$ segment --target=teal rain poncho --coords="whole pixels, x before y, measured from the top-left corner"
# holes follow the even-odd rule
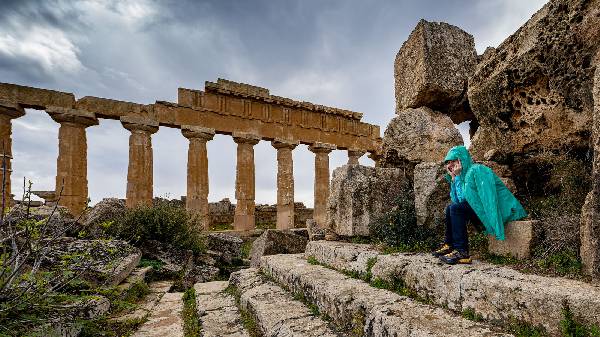
[[[451,148],[445,158],[446,161],[459,159],[462,167],[461,175],[462,190],[466,200],[481,221],[485,227],[487,233],[495,235],[496,239],[501,240],[505,240],[504,227],[505,223],[523,218],[528,215],[522,206],[501,180],[489,167],[479,164],[474,163],[467,149],[463,146],[456,146]],[[446,178],[449,182],[451,187],[450,195],[453,203],[459,202],[455,198],[453,193],[454,185],[450,176],[447,173]]]

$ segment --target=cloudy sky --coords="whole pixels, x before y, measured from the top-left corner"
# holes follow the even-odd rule
[[[150,104],[157,100],[176,101],[178,87],[203,89],[204,82],[224,78],[269,88],[272,94],[362,112],[366,122],[385,126],[394,115],[393,62],[399,48],[419,20],[442,21],[456,25],[474,35],[477,51],[481,54],[487,46],[496,46],[519,27],[547,1],[541,0],[392,0],[386,1],[364,0],[92,0],[71,1],[51,0],[1,0],[0,5],[0,81],[71,92],[78,98],[89,95]],[[53,190],[56,167],[58,125],[43,111],[28,110],[28,115],[13,121],[13,193],[19,195],[23,177],[30,179],[37,190]],[[128,132],[116,121],[102,120],[100,125],[88,129],[88,178],[92,203],[110,195],[124,198],[128,155]],[[187,141],[178,130],[162,127],[153,137],[154,157],[154,195],[175,198],[185,194]],[[235,174],[235,145],[231,137],[218,135],[209,144],[210,201],[216,201],[229,196],[233,201]],[[257,203],[276,203],[276,152],[267,141],[256,145],[256,181]],[[312,206],[314,157],[304,145],[294,151],[296,199]],[[330,164],[332,170],[346,161],[345,151],[332,152]],[[365,156],[360,163],[373,165]]]

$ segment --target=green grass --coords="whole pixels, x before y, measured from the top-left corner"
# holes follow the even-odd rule
[[[473,308],[466,308],[462,313],[462,317],[469,320],[477,322],[479,322],[483,321],[483,317],[479,314],[477,314]]]
[[[307,262],[312,265],[320,265],[320,262],[312,255],[307,258]]]
[[[159,260],[150,259],[142,258],[139,263],[138,266],[139,267],[151,267],[155,270],[160,270],[163,266],[164,264],[165,263]]]
[[[600,327],[593,325],[589,326],[579,322],[574,318],[573,314],[568,306],[565,306],[562,311],[563,317],[560,323],[562,335],[568,337],[600,337]]]
[[[182,317],[184,321],[184,337],[197,337],[201,336],[201,327],[200,322],[197,311],[196,302],[196,297],[195,288],[191,287],[186,290],[183,296],[184,305],[182,313]]]
[[[517,337],[542,337],[547,335],[542,327],[535,327],[528,323],[516,320],[512,320],[508,327],[508,332],[511,333]]]
[[[213,231],[220,231],[233,230],[234,228],[232,223],[219,223],[211,225],[210,230]]]
[[[241,250],[241,255],[242,259],[249,259],[250,257],[250,253],[252,248],[253,242],[253,240],[246,240],[242,243]]]

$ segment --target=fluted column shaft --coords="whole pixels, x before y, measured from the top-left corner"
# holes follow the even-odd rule
[[[182,126],[182,134],[189,139],[187,175],[187,185],[186,208],[188,211],[196,214],[201,217],[201,222],[204,230],[209,230],[210,224],[210,219],[208,199],[209,191],[208,161],[207,150],[207,142],[213,139],[215,133],[214,129],[203,128],[194,126]]]
[[[1,203],[3,199],[6,207],[12,206],[13,200],[11,192],[11,178],[12,166],[11,162],[12,158],[12,119],[20,117],[25,115],[24,109],[20,105],[2,101],[0,101],[0,169],[2,173],[0,183],[4,181],[3,193]]]
[[[294,228],[294,186],[293,163],[292,151],[299,143],[289,141],[276,139],[271,143],[277,150],[278,171],[277,176],[277,229],[289,229]]]
[[[326,224],[327,207],[329,194],[329,153],[336,147],[332,145],[318,143],[308,147],[315,155],[315,171],[314,194],[314,209],[313,218],[320,227],[324,228]]]
[[[131,132],[129,139],[129,159],[127,179],[126,200],[126,206],[130,208],[142,205],[152,205],[153,193],[153,154],[151,137],[153,133],[158,132],[158,124],[150,120],[138,118],[129,118],[121,117],[122,125]]]
[[[236,190],[235,194],[237,201],[234,218],[234,230],[250,230],[255,228],[255,174],[254,151],[254,146],[261,140],[258,136],[247,134],[233,134],[234,140],[237,144]]]
[[[87,204],[88,194],[87,165],[87,143],[86,128],[90,126],[98,124],[98,120],[94,114],[86,111],[53,107],[48,107],[46,110],[54,120],[60,124],[58,137],[59,148],[57,162],[55,189],[59,205],[67,207],[73,215],[77,216],[83,212]]]

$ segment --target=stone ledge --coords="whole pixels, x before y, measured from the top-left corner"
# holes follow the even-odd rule
[[[600,286],[563,278],[546,277],[521,273],[510,268],[493,265],[476,260],[472,265],[446,265],[428,254],[404,254],[376,255],[377,261],[371,269],[372,277],[388,281],[399,279],[420,296],[428,299],[440,306],[445,306],[458,313],[470,308],[486,320],[507,323],[514,319],[545,328],[550,335],[560,335],[560,325],[564,304],[568,305],[575,318],[582,323],[590,325],[600,325]],[[309,243],[306,254],[312,256],[320,263],[346,271],[367,271],[366,259],[352,258],[361,254],[373,254],[374,250],[368,245],[322,241],[314,241]]]
[[[300,253],[296,255],[277,255],[262,257],[261,270],[294,293],[301,293],[308,301],[317,305],[321,313],[325,313],[344,329],[355,331],[362,331],[363,335],[379,337],[388,336],[511,336],[507,334],[496,333],[484,325],[473,322],[436,307],[420,303],[387,290],[375,288],[366,283],[322,266],[310,265]]]
[[[226,281],[213,281],[215,282],[199,283],[195,284],[194,287],[196,294],[196,303],[198,314],[202,328],[202,336],[207,337],[248,337],[249,335],[243,326],[241,316],[239,310],[236,306],[235,298],[231,295],[224,292],[230,283]]]

